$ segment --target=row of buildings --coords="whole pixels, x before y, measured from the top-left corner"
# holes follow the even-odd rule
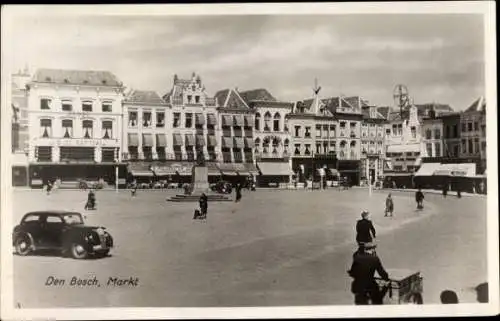
[[[88,71],[39,69],[31,76],[27,69],[12,76],[13,139],[14,162],[13,175],[15,185],[38,185],[55,178],[71,182],[81,179],[103,179],[110,184],[124,184],[129,179],[146,180],[166,179],[176,182],[189,182],[194,161],[202,155],[206,159],[211,182],[219,179],[234,180],[254,176],[260,186],[277,186],[294,182],[315,181],[321,177],[333,180],[340,176],[355,184],[365,181],[412,175],[426,158],[461,158],[485,160],[485,102],[481,98],[463,113],[455,113],[449,106],[436,104],[399,106],[398,110],[388,107],[374,106],[359,96],[321,98],[316,87],[312,98],[291,102],[278,100],[265,89],[243,91],[233,88],[219,90],[212,96],[208,95],[200,76],[193,73],[190,78],[184,79],[174,76],[172,86],[162,96],[153,91],[127,89],[115,75],[106,71]]]

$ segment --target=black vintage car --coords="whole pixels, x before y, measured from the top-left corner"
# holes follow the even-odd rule
[[[81,214],[76,212],[58,211],[38,211],[25,214],[20,223],[14,228],[13,235],[13,245],[17,254],[24,256],[29,254],[38,250],[60,250],[64,256],[69,255],[76,259],[84,259],[91,255],[102,257],[107,255],[113,246],[113,237],[102,227],[94,227],[85,225]]]

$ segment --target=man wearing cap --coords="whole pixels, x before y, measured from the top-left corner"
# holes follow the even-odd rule
[[[376,236],[376,232],[371,220],[368,219],[369,213],[368,211],[363,211],[361,214],[362,219],[357,221],[356,228],[357,235],[356,236],[356,240],[358,244],[367,243],[371,243]]]
[[[388,288],[386,287],[384,291],[381,291],[374,277],[376,271],[384,281],[389,281],[389,275],[383,267],[379,258],[374,251],[376,245],[372,243],[368,243],[360,245],[358,251],[354,253],[352,266],[348,273],[354,280],[351,285],[351,291],[355,297],[355,305],[366,305],[370,303],[376,305],[383,304],[383,298]]]

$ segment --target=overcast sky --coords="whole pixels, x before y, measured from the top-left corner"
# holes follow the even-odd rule
[[[238,87],[240,91],[265,87],[278,99],[291,101],[311,97],[315,77],[322,87],[321,96],[326,97],[336,95],[359,95],[370,102],[379,105],[393,105],[393,87],[399,83],[406,84],[415,103],[437,102],[449,104],[457,110],[464,109],[479,96],[485,94],[484,73],[484,35],[481,15],[374,15],[230,16],[163,17],[117,16],[93,16],[69,17],[43,16],[16,19],[12,36],[13,60],[7,62],[18,69],[28,64],[31,70],[38,68],[109,70],[129,87],[156,91],[162,95],[170,90],[174,73],[181,78],[189,78],[193,71],[200,75],[210,95],[223,88]]]

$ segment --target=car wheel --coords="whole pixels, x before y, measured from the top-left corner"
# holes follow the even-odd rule
[[[74,259],[83,259],[87,258],[88,254],[88,252],[85,247],[81,244],[77,243],[73,243],[71,246],[71,254]]]
[[[21,256],[25,256],[29,254],[32,250],[32,245],[31,239],[27,236],[22,236],[18,238],[17,238],[15,242],[15,250],[17,254]]]

